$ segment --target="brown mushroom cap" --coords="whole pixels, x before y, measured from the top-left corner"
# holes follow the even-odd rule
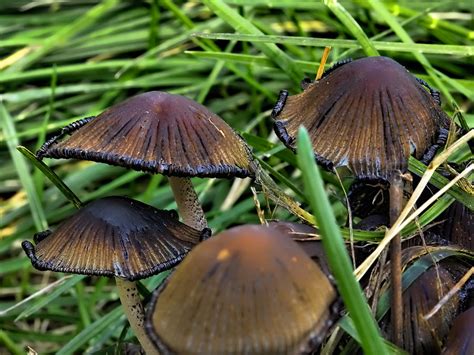
[[[448,259],[437,265],[432,267],[425,271],[403,292],[403,311],[404,309],[402,340],[401,347],[410,354],[439,354],[441,350],[441,346],[443,339],[447,336],[451,323],[458,313],[458,309],[462,300],[458,293],[449,298],[438,311],[433,316],[428,319],[424,318],[442,298],[453,288],[456,283],[456,278],[451,270],[461,267],[466,269],[467,267],[456,262],[452,263]],[[422,250],[423,247],[412,247],[404,250],[404,259],[418,250]],[[390,329],[392,323],[387,321],[388,316],[383,322],[383,328]]]
[[[474,338],[473,334],[474,330],[474,307],[472,307],[461,314],[454,320],[447,339],[442,355],[465,355],[474,354]]]
[[[70,218],[60,224],[54,232],[48,231],[36,234],[34,238],[36,246],[26,240],[21,245],[30,259],[34,267],[40,270],[49,270],[70,273],[121,277],[131,281],[148,277],[170,268],[179,263],[190,250],[203,238],[209,236],[209,230],[198,231],[179,222],[176,212],[159,210],[140,202],[124,197],[106,197],[89,203]]]
[[[285,98],[284,91],[271,116],[275,119],[275,132],[288,148],[295,149],[295,139],[300,124],[308,130],[316,158],[320,163],[329,169],[333,167],[347,166],[356,177],[374,179],[389,179],[394,170],[407,171],[409,155],[413,155],[418,159],[431,159],[437,146],[445,137],[448,118],[428,91],[402,66],[390,58],[382,57],[369,57],[347,63],[332,70],[319,81],[309,84],[303,93]]]
[[[246,353],[272,354],[299,352],[309,341],[320,342],[332,320],[333,304],[336,299],[336,291],[322,271],[304,252],[297,244],[274,229],[262,226],[243,226],[233,228],[198,245],[179,266],[162,287],[155,292],[146,322],[147,332],[161,353],[241,354]]]
[[[135,96],[106,110],[97,117],[78,121],[64,128],[62,133],[46,142],[37,153],[37,157],[70,158],[97,161],[153,173],[159,173],[170,176],[233,177],[245,177],[255,175],[251,166],[252,158],[249,148],[240,136],[218,116],[199,103],[182,96],[156,91],[152,91]],[[69,138],[59,141],[63,136],[72,133]]]

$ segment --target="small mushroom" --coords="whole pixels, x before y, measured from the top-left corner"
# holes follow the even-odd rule
[[[404,311],[402,341],[399,346],[410,354],[440,354],[443,342],[447,335],[453,321],[458,314],[460,309],[469,301],[469,294],[467,285],[458,292],[452,294],[449,298],[443,299],[455,286],[464,275],[469,271],[471,262],[469,257],[462,257],[463,253],[458,249],[458,253],[453,253],[457,249],[444,247],[424,246],[415,246],[403,250],[402,257],[402,263],[404,267],[404,283],[409,283],[403,293],[403,307]],[[381,328],[388,332],[393,325],[391,315],[387,315],[381,320]],[[433,265],[433,261],[441,256],[445,256]],[[423,272],[415,278],[414,277],[419,271]],[[384,289],[388,289],[389,285],[385,284]],[[414,261],[418,261],[416,265],[411,265]],[[446,256],[453,252],[450,257]]]
[[[197,229],[207,228],[207,222],[189,177],[253,177],[255,173],[252,156],[249,148],[240,136],[218,116],[199,103],[185,97],[157,91],[153,91],[137,95],[111,107],[98,116],[79,120],[62,129],[61,133],[48,140],[37,152],[37,157],[66,158],[89,160],[120,166],[150,173],[159,173],[168,176],[175,196],[179,211],[185,223]],[[61,140],[66,134],[71,134],[67,139]]]
[[[179,222],[176,212],[159,210],[135,200],[123,197],[107,197],[89,203],[70,218],[59,224],[54,232],[48,231],[37,233],[34,237],[35,246],[27,240],[22,243],[23,248],[35,268],[39,270],[49,270],[68,273],[115,277],[120,298],[133,331],[146,351],[154,351],[144,333],[143,324],[144,319],[143,310],[138,291],[134,280],[142,279],[171,268],[181,261],[190,250],[204,238],[208,237],[210,233],[209,229],[199,231]]]
[[[337,296],[336,290],[321,270],[296,243],[273,228],[249,225],[232,228],[199,244],[154,293],[146,318],[147,332],[160,353],[245,354],[289,354],[310,350],[320,343],[334,319]]]
[[[459,304],[459,297],[455,295],[432,317],[428,321],[423,318],[455,284],[453,277],[444,267],[433,267],[425,272],[406,289],[403,294],[403,305],[405,316],[403,322],[403,327],[401,347],[411,354],[433,354],[440,353],[443,338],[447,335],[451,322],[456,315]],[[390,328],[392,324],[390,322],[388,326]]]
[[[282,91],[272,113],[272,117],[275,121],[274,130],[286,146],[294,150],[297,131],[301,125],[308,129],[316,160],[326,168],[347,167],[357,179],[389,182],[390,208],[390,224],[397,220],[402,207],[403,187],[402,174],[407,171],[410,154],[426,163],[432,159],[437,150],[446,140],[449,119],[440,107],[440,94],[423,81],[412,76],[405,68],[395,61],[386,57],[369,57],[353,61],[346,61],[335,66],[326,72],[320,80],[313,82],[304,82],[304,92],[298,95],[288,96],[288,91]],[[398,234],[391,243],[392,276],[393,280],[392,315],[396,325],[393,329],[392,340],[397,345],[400,341],[402,329],[401,278],[401,238]]]

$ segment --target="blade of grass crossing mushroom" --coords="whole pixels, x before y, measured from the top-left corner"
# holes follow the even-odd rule
[[[319,170],[315,164],[313,151],[306,128],[300,127],[297,141],[299,166],[302,172],[304,184],[314,215],[319,222],[318,226],[320,230],[324,249],[328,257],[328,261],[336,281],[340,293],[358,332],[363,350],[369,354],[385,354],[387,350],[380,336],[380,332],[373,318],[360,286],[353,275],[350,259],[345,248],[344,242],[327,197]]]
[[[207,227],[207,221],[202,208],[199,202],[198,197],[194,189],[190,178],[184,177],[171,177],[170,175],[169,180],[177,205],[179,213],[183,219],[183,223],[188,225],[198,230],[202,230]]]

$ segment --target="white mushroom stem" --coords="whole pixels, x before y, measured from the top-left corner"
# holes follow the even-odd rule
[[[133,332],[137,338],[146,354],[148,355],[155,354],[160,354],[155,348],[151,341],[146,334],[144,326],[144,310],[137,287],[135,282],[128,281],[117,277],[115,277],[116,282],[120,299],[126,315]]]
[[[199,202],[198,197],[194,189],[190,178],[176,177],[169,177],[169,181],[177,204],[178,211],[182,218],[184,223],[198,230],[202,230],[207,227],[207,222],[202,207]]]

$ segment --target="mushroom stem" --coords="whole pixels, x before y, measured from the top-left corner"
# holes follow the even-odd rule
[[[159,354],[146,334],[144,327],[144,310],[136,284],[137,283],[115,277],[116,282],[120,299],[126,315],[133,332],[147,355],[154,354]]]
[[[390,247],[391,282],[391,307],[392,341],[395,344],[400,346],[402,342],[403,322],[402,286],[401,246],[401,237],[398,233],[391,242]],[[397,170],[394,174],[390,182],[390,187],[389,191],[390,199],[390,224],[392,225],[398,218],[402,209],[403,203],[403,182],[401,176],[401,172]]]
[[[199,202],[198,197],[194,189],[190,178],[184,177],[171,177],[170,175],[169,180],[177,205],[179,213],[182,218],[184,223],[198,230],[202,230],[207,227],[207,222],[202,207]]]

